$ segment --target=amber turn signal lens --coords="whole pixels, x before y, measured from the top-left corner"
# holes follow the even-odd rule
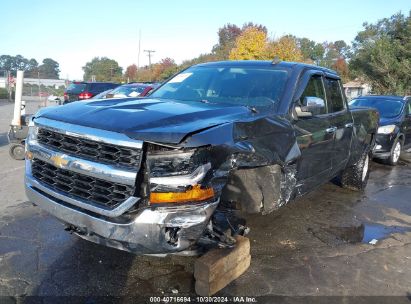
[[[33,153],[29,151],[26,151],[25,158],[28,160],[32,160],[33,158]]]
[[[203,189],[198,185],[194,185],[192,188],[184,192],[160,192],[158,193],[154,192],[150,194],[150,204],[167,203],[179,203],[197,201],[202,201],[214,197],[214,192],[212,188],[207,188]]]

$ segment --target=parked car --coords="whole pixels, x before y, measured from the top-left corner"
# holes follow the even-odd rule
[[[92,97],[91,99],[103,99],[107,98],[107,95],[111,93],[113,89],[109,89],[109,90],[104,91]]]
[[[63,107],[40,110],[31,123],[27,144],[26,175],[26,192],[29,200],[67,224],[69,230],[85,239],[119,249],[141,254],[193,253],[200,248],[215,246],[230,247],[235,245],[234,235],[248,231],[236,216],[238,208],[244,212],[267,214],[335,177],[340,177],[342,186],[355,190],[363,190],[369,178],[369,160],[378,126],[378,112],[368,108],[349,109],[342,88],[340,77],[332,70],[300,63],[260,61],[227,61],[195,65],[178,74],[153,92],[148,98],[109,99],[70,104]]]
[[[159,86],[159,84],[155,83],[129,83],[120,86],[114,89],[108,94],[107,93],[107,98],[117,98],[138,97],[142,97],[146,96]]]
[[[373,153],[373,157],[384,160],[388,165],[396,165],[402,152],[403,151],[411,146],[411,97],[389,96],[383,96],[371,95],[369,96],[362,96],[352,100],[350,103],[350,107],[371,107],[377,109],[380,115],[379,127],[377,136],[376,137],[376,145]]]
[[[48,95],[47,101],[49,102],[53,102],[59,105],[63,104],[62,103],[62,99],[61,96],[56,96],[53,94],[49,96]]]
[[[104,91],[115,88],[120,85],[116,83],[104,82],[72,82],[67,88],[64,93],[64,104],[79,100],[89,99],[98,94]]]

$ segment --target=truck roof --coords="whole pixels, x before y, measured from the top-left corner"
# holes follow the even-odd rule
[[[281,67],[296,70],[301,70],[309,68],[310,69],[315,69],[320,70],[324,72],[333,74],[338,75],[336,71],[323,67],[304,63],[296,62],[279,61],[278,63],[272,61],[258,60],[241,60],[237,61],[219,61],[203,63],[194,66],[213,66],[236,67],[243,66],[256,67]]]

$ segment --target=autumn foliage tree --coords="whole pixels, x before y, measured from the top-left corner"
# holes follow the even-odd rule
[[[267,48],[267,59],[272,59],[276,57],[281,60],[285,61],[302,62],[304,59],[301,51],[296,42],[292,37],[288,36],[284,36],[276,40],[272,41],[268,43]]]
[[[303,56],[294,38],[290,36],[284,36],[276,40],[267,39],[267,32],[255,27],[249,27],[237,38],[235,47],[231,50],[229,59],[234,60],[270,60],[276,57],[281,60],[290,61],[303,61]]]
[[[174,60],[168,57],[163,59],[158,63],[153,66],[152,77],[155,81],[159,81],[164,80],[168,78],[173,74],[176,72],[176,68],[177,66]]]
[[[348,81],[350,77],[349,74],[349,69],[346,61],[343,57],[339,57],[332,66],[333,69],[338,72],[344,82],[346,82]]]
[[[237,38],[235,46],[230,52],[229,57],[230,60],[251,60],[266,59],[267,55],[266,51],[267,45],[267,34],[263,31],[255,27],[249,27],[244,30],[242,34]]]
[[[131,65],[127,67],[124,75],[127,80],[129,81],[133,81],[137,80],[137,66],[134,64]]]

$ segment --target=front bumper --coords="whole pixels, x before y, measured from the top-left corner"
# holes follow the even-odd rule
[[[390,157],[392,147],[397,136],[395,133],[391,133],[393,134],[377,134],[376,139],[376,141],[373,152],[373,157],[381,159],[385,159]]]
[[[132,252],[138,254],[165,254],[182,252],[191,248],[201,236],[208,223],[210,218],[218,204],[218,201],[210,203],[172,207],[145,208],[137,212],[130,221],[120,221],[116,218],[109,218],[83,210],[44,192],[36,187],[37,182],[26,168],[25,186],[28,199],[49,213],[65,223],[74,226],[77,234],[85,239],[111,247]],[[177,237],[170,241],[170,232],[176,233]]]

